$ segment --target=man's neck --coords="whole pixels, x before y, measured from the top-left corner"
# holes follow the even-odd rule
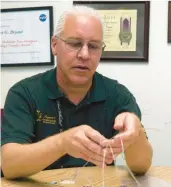
[[[84,85],[75,85],[68,82],[63,79],[60,79],[58,76],[57,78],[57,82],[59,86],[59,87],[61,90],[66,96],[70,101],[76,105],[80,103],[86,95],[88,92],[92,84],[92,82],[89,83]]]

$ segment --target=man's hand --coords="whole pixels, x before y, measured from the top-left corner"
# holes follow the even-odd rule
[[[113,139],[114,140],[104,140],[102,144],[102,146],[110,145],[111,146],[113,151],[116,155],[120,154],[123,150],[122,151],[121,139],[124,147],[125,157],[127,164],[132,171],[133,172],[139,175],[142,175],[146,173],[150,167],[152,162],[152,147],[148,141],[146,137],[146,135],[140,121],[136,115],[131,113],[124,113],[120,114],[116,117],[115,122],[113,128],[119,131],[119,134],[116,135]]]
[[[136,115],[131,113],[126,112],[118,115],[115,119],[114,125],[113,127],[114,129],[119,131],[119,134],[114,137],[113,139],[109,140],[104,140],[102,144],[103,147],[110,146],[112,149],[115,155],[119,155],[122,151],[122,149],[121,140],[122,140],[125,152],[132,144],[134,144],[135,143],[139,134],[141,128],[141,124],[140,121]]]
[[[77,127],[76,127],[64,132],[61,137],[62,137],[62,140],[64,147],[65,152],[70,155],[76,158],[81,158],[96,165],[102,168],[103,162],[104,148],[99,144],[103,141],[106,140],[99,132],[91,128],[90,126],[86,125],[82,125]],[[108,164],[112,163],[113,160],[112,155],[110,152],[106,152],[106,156],[105,163]]]

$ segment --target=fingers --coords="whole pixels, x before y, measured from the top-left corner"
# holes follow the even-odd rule
[[[100,143],[106,140],[104,136],[103,136],[98,132],[90,127],[85,125],[84,125],[80,127],[79,128],[68,131],[69,134],[70,132],[70,136],[66,136],[66,139],[64,140],[68,140],[64,143],[67,145],[66,148],[67,151],[66,152],[72,156],[77,158],[81,158],[96,165],[100,167],[107,165],[105,164],[110,164],[112,163],[114,158],[113,155],[110,150],[107,150],[104,158],[104,150]],[[117,154],[119,151],[118,149]]]
[[[109,139],[111,140],[106,140],[101,143],[102,147],[106,150],[106,157],[112,157],[113,160],[116,160],[116,157],[123,151],[122,148],[120,141],[119,142],[119,143],[114,140],[115,139]]]
[[[121,132],[117,135],[114,137],[114,139],[117,143],[118,142],[122,140],[124,142],[130,141],[136,139],[134,138],[138,137],[139,133],[139,131],[133,130],[126,130],[128,131]]]
[[[72,155],[78,158],[80,158],[80,156],[81,155],[77,154],[79,150],[79,154],[81,152],[82,154],[86,156],[86,158],[89,158],[89,160],[93,160],[97,162],[103,162],[103,152],[104,152],[102,148],[98,145],[97,145],[93,142],[91,142],[87,137],[83,137],[82,135],[82,139],[79,139],[79,141],[74,141],[74,146],[73,144],[75,151],[75,155]],[[112,163],[113,160],[112,155],[111,157],[107,157],[105,160],[105,163]],[[88,160],[84,158],[84,159],[88,161]],[[91,149],[95,148],[94,149],[94,150]],[[98,150],[97,152],[95,151]]]
[[[104,151],[101,147],[100,149],[101,149],[100,151],[96,153],[95,150],[91,150],[90,148],[92,143],[89,143],[89,146],[85,146],[84,144],[84,149],[83,151],[85,155],[88,155],[88,157],[94,160],[101,162],[103,162],[104,157]],[[106,155],[105,158],[106,156],[105,161],[107,163],[111,163],[113,158],[112,159],[112,155],[108,156],[110,155]]]
[[[115,139],[106,140],[101,143],[102,147],[107,150],[107,155],[108,153],[111,157],[110,153],[112,152],[112,154],[116,155],[120,154],[120,153],[125,151],[134,141],[133,139],[128,140],[126,141],[122,141],[122,145],[121,143],[121,139],[119,138],[117,139],[113,138]],[[123,143],[123,148],[122,146]]]
[[[87,131],[86,130],[85,134],[87,137],[99,145],[101,141],[105,140],[106,138],[103,136],[97,131],[93,129],[91,129]]]
[[[83,130],[79,129],[75,131],[70,131],[71,134],[69,139],[68,136],[66,136],[67,141],[65,142],[67,151],[67,153],[74,157],[79,158],[83,158],[83,159],[93,163],[94,164],[100,167],[102,166],[103,160],[105,165],[106,164],[112,163],[113,160],[112,155],[110,158],[108,157],[104,160],[103,155],[103,149],[100,145],[100,139],[105,139],[105,138],[94,130],[91,129],[91,128],[83,126]],[[93,132],[88,132],[90,130]],[[89,138],[90,137],[92,138]],[[99,143],[96,143],[97,142]]]
[[[102,156],[103,154],[103,150],[101,146],[87,137],[86,134],[83,133],[83,135],[82,133],[80,138],[80,134],[76,135],[76,141],[80,142],[84,147],[87,147],[85,148],[93,152],[93,154],[97,154]]]
[[[121,140],[119,139],[114,140],[116,139],[110,139],[106,140],[108,139],[104,140],[105,141],[101,142],[101,146],[104,148],[108,147],[106,148],[110,147],[115,148],[113,147],[117,148],[121,147]]]
[[[80,153],[79,158],[81,158],[96,165],[100,167],[103,165],[110,164],[113,162],[113,157],[109,158],[111,159],[105,157],[104,153],[103,156],[96,154],[93,153],[85,147],[84,146],[80,146]]]
[[[122,147],[117,148],[109,147],[111,148],[106,148],[108,153],[108,154],[112,156],[112,158],[115,157],[113,158],[117,157],[114,155],[120,154],[122,151]]]
[[[106,167],[106,164],[102,162],[104,161],[98,161],[94,159],[89,157],[86,155],[82,153],[80,154],[82,155],[80,155],[82,159],[83,159],[94,164],[95,165],[101,168],[104,167]]]
[[[100,158],[103,158],[103,151],[104,153],[102,146],[100,145],[102,141],[106,140],[107,139],[98,132],[92,129],[89,129],[91,130],[85,132],[85,137],[81,139],[80,140],[83,145],[94,154],[96,155],[97,154],[98,159],[100,155]],[[107,154],[107,159],[111,159],[112,157],[113,156],[108,156]]]
[[[104,146],[103,148],[101,143],[107,140],[107,139],[98,132],[94,130],[92,131],[93,130],[86,132],[86,134],[88,138],[87,139],[86,138],[87,142],[83,142],[85,147],[93,152],[94,152],[102,156],[103,158],[103,152],[105,147]],[[107,163],[111,163],[113,161],[113,157],[111,151],[107,151],[106,154],[106,161]],[[94,144],[91,140],[95,141],[95,142]]]

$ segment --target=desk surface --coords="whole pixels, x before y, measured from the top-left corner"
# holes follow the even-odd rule
[[[3,187],[53,187],[58,186],[60,185],[56,185],[50,184],[50,182],[55,181],[59,182],[59,180],[66,180],[66,179],[70,180],[77,170],[79,168],[67,168],[69,169],[64,169],[48,170],[40,172],[26,179],[21,180],[7,180],[3,177],[1,183]],[[86,185],[90,185],[90,182],[87,180],[91,181],[92,182],[94,187],[97,187],[102,186],[102,171],[100,168],[94,167],[85,167],[79,169],[79,174],[76,180],[75,184],[66,184],[62,186],[69,187],[81,187]],[[123,179],[129,178],[128,172],[122,167],[110,167],[112,166],[108,167],[104,170],[104,178],[105,186],[118,186],[120,185],[120,181]],[[166,181],[171,182],[171,167],[152,167],[147,174],[149,176],[154,177],[165,180]]]

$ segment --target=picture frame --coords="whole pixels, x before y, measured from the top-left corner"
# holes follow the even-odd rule
[[[114,62],[114,61],[133,62],[148,62],[149,56],[149,41],[150,7],[150,1],[73,1],[73,5],[83,5],[88,6],[94,8],[99,12],[103,22],[104,30],[104,40],[106,47],[102,54],[101,59],[102,60]]]
[[[54,58],[51,51],[51,37],[53,33],[53,6],[43,6],[41,7],[29,7],[19,8],[1,9],[1,33],[0,31],[1,37],[1,67],[27,66],[41,66],[54,65]]]
[[[168,1],[168,43],[171,43],[171,1]]]

